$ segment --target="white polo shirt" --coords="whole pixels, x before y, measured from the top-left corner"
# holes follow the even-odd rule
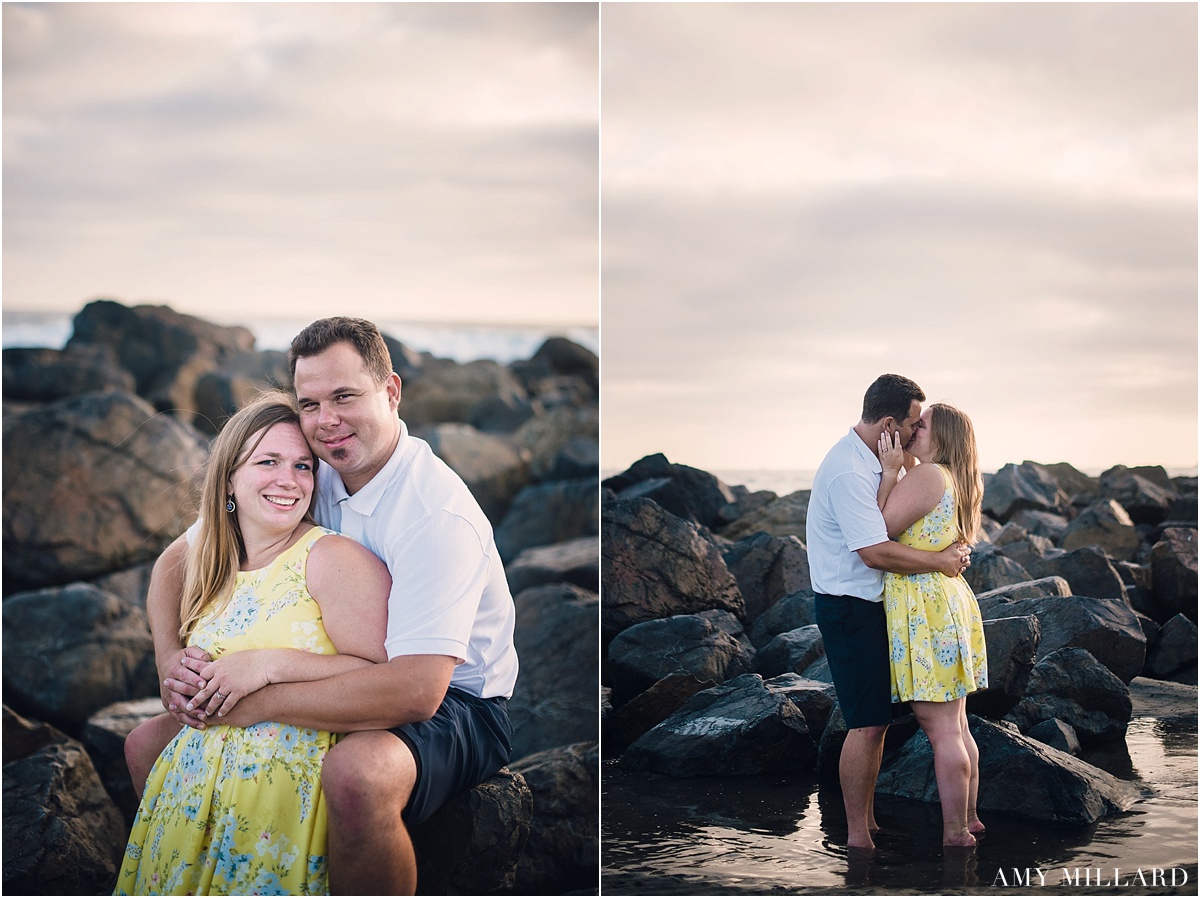
[[[827,454],[814,478],[806,520],[806,532],[811,584],[814,592],[837,596],[853,596],[876,602],[881,601],[883,592],[883,572],[867,567],[856,550],[888,541],[886,524],[878,506],[877,495],[882,473],[880,460],[852,429]]]
[[[400,440],[391,458],[371,480],[351,497],[337,471],[327,464],[320,465],[312,511],[318,523],[356,540],[384,561],[392,577],[385,648],[389,658],[418,654],[448,655],[459,659],[450,684],[481,698],[511,697],[519,666],[513,643],[515,610],[490,523],[460,477],[433,453],[427,442],[411,436],[402,420]]]

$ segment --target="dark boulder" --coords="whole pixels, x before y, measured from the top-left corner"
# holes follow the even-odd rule
[[[703,679],[693,674],[682,671],[677,671],[666,676],[616,709],[611,711],[605,727],[604,748],[606,757],[618,755],[645,733],[674,713],[698,692],[719,685],[716,681]]]
[[[593,404],[581,407],[562,407],[550,409],[544,414],[530,419],[511,435],[512,440],[529,460],[529,472],[533,482],[565,478],[555,473],[562,462],[563,453],[579,440],[586,439],[594,444],[598,444],[599,416],[597,407]],[[587,476],[595,477],[599,469],[598,465],[594,465],[586,472]],[[571,476],[583,477],[584,471]]]
[[[594,393],[599,391],[599,360],[596,354],[584,347],[564,337],[558,336],[548,338],[529,360],[532,364],[541,368],[547,374],[581,379]]]
[[[115,702],[155,695],[159,691],[151,638],[144,612],[87,583],[13,595],[3,602],[3,674],[6,702],[72,731],[78,731],[93,713]]]
[[[790,772],[800,772],[811,768],[816,758],[816,746],[802,713],[791,699],[767,687],[757,675],[747,674],[697,694],[677,712],[637,740],[620,758],[621,766],[681,777]]]
[[[719,683],[754,669],[753,649],[749,648],[717,620],[697,613],[644,622],[627,628],[615,637],[609,646],[608,658],[615,702],[618,707],[669,674],[679,671],[690,673],[700,679]]]
[[[517,759],[538,751],[574,742],[593,741],[598,739],[596,673],[598,666],[598,647],[595,639],[599,600],[596,594],[566,583],[535,587],[519,593],[515,598],[516,624],[514,643],[520,662],[520,676],[509,706],[513,735],[512,759]]]
[[[1152,650],[1148,653],[1145,675],[1158,679],[1169,679],[1182,672],[1195,671],[1197,663],[1197,625],[1183,614],[1177,614],[1165,623],[1159,631]]]
[[[47,402],[90,392],[136,392],[136,381],[132,374],[121,366],[110,346],[79,346],[68,349],[13,347],[3,349],[3,393],[6,401],[17,400],[36,402]]]
[[[752,620],[784,596],[810,588],[808,553],[805,547],[796,537],[774,537],[764,533],[760,533],[735,543],[723,556],[729,571],[734,575],[745,602],[747,617]]]
[[[533,398],[523,391],[508,389],[479,399],[472,404],[467,411],[464,422],[482,432],[491,433],[511,433],[532,418],[544,412],[539,399]]]
[[[528,548],[547,545],[586,536],[596,537],[599,527],[599,493],[595,476],[588,478],[558,481],[527,486],[519,492],[495,532],[496,544],[502,558],[512,559]]]
[[[291,378],[286,353],[281,351],[243,351],[232,355],[218,368],[200,375],[195,386],[195,427],[213,436],[223,427],[225,421],[260,392],[272,390],[290,390]]]
[[[1024,509],[1054,513],[1061,513],[1070,505],[1069,499],[1049,473],[1035,464],[1027,462],[1020,465],[1007,464],[986,482],[982,510],[1002,523],[1008,521],[1013,514]]]
[[[1026,463],[1034,466],[1050,476],[1070,499],[1073,506],[1082,507],[1092,504],[1099,495],[1099,478],[1085,474],[1067,463],[1041,464],[1026,461]]]
[[[1079,757],[1082,749],[1080,742],[1073,727],[1069,724],[1055,718],[1040,723],[1030,729],[1025,735],[1044,744],[1075,757]]]
[[[140,801],[134,790],[124,753],[125,737],[139,724],[164,712],[161,698],[154,697],[115,703],[99,710],[89,718],[83,730],[81,739],[105,788],[124,818],[127,829],[131,826]]]
[[[764,681],[765,685],[770,691],[788,697],[803,713],[810,732],[815,739],[824,732],[837,701],[836,692],[832,683],[814,680],[795,673],[787,673]]]
[[[480,359],[460,364],[445,360],[423,366],[419,377],[409,380],[404,387],[400,414],[411,427],[450,423],[464,424],[470,420],[473,411],[480,403],[495,397],[504,397],[515,406],[528,399],[525,388],[509,369],[491,360]]]
[[[741,616],[746,612],[743,598],[714,541],[695,524],[671,514],[647,498],[602,503],[601,532],[602,578],[602,629],[606,639],[635,623],[711,609],[723,609]]]
[[[1058,576],[1066,580],[1075,595],[1115,599],[1124,603],[1128,603],[1128,596],[1122,578],[1102,549],[1092,544],[1035,563],[1030,570],[1031,576],[1039,578]]]
[[[1151,566],[1153,586],[1153,599],[1158,613],[1153,615],[1159,622],[1164,622],[1176,614],[1183,613],[1195,620],[1197,605],[1197,533],[1195,529],[1171,528],[1164,531],[1162,538],[1154,547],[1151,554]]]
[[[812,624],[780,634],[759,650],[756,659],[756,671],[767,679],[788,673],[802,673],[826,653],[820,631],[816,624]]]
[[[534,586],[550,583],[570,583],[592,592],[597,592],[599,588],[599,549],[596,537],[581,537],[556,544],[526,549],[505,567],[510,590],[515,595]]]
[[[1013,731],[1004,726],[971,715],[970,728],[980,753],[979,810],[1069,825],[1088,825],[1105,816],[1126,811],[1141,797],[1136,787],[1080,760]],[[923,731],[908,741],[900,752],[885,761],[876,787],[879,792],[929,802],[937,801],[932,749]]]
[[[569,480],[586,478],[591,480],[593,491],[597,493],[596,480],[599,469],[599,448],[597,440],[592,436],[581,435],[572,437],[554,456],[549,470],[545,472],[543,479],[547,481]]]
[[[1121,505],[1113,500],[1108,499],[1089,506],[1076,517],[1066,528],[1060,543],[1063,549],[1070,550],[1088,546],[1097,546],[1114,559],[1132,561],[1137,555],[1141,540],[1134,523]]]
[[[599,876],[599,760],[597,744],[593,741],[554,748],[531,755],[512,765],[512,770],[524,778],[532,794],[533,812],[528,841],[518,863],[514,895],[565,895],[595,890]]]
[[[1034,666],[1040,637],[1040,627],[1036,617],[1035,616],[1009,617],[985,620],[984,625],[988,670],[988,688],[971,693],[967,698],[967,712],[994,719],[1003,718],[1021,699],[1025,694],[1030,674]]]
[[[1123,737],[1132,714],[1132,705],[1128,686],[1083,648],[1067,647],[1052,652],[1037,663],[1030,676],[1026,695],[1006,717],[1024,732],[1045,721],[1056,719],[1069,723],[1082,741],[1100,741]]]
[[[672,514],[710,529],[717,527],[723,522],[721,515],[726,506],[734,502],[735,497],[730,488],[713,474],[686,465],[670,463],[662,454],[642,458],[623,473],[605,481],[605,485],[616,493],[620,499],[644,498],[652,500]]]
[[[1030,598],[1040,598],[1046,596],[1068,596],[1073,595],[1070,586],[1065,579],[1056,576],[1027,581],[975,594],[978,602],[982,605],[986,602],[1002,599],[1012,601]]]
[[[3,488],[4,586],[6,593],[84,580],[152,559],[187,526],[190,517],[188,495],[191,478],[201,471],[208,452],[199,435],[170,417],[157,415],[145,401],[126,393],[94,393],[63,400],[3,420]]]
[[[1122,506],[1134,523],[1155,525],[1165,520],[1172,502],[1177,496],[1163,468],[1129,468],[1119,465],[1100,474],[1100,494],[1105,498],[1114,500]]]
[[[1009,523],[1015,523],[1029,533],[1049,539],[1053,542],[1060,540],[1069,523],[1068,518],[1064,514],[1026,509],[1017,512],[1009,519]]]
[[[1005,555],[993,544],[982,543],[974,546],[971,558],[971,564],[964,573],[964,578],[976,594],[1028,581],[1034,578],[1022,566]]]
[[[815,598],[812,589],[803,589],[779,599],[753,620],[748,632],[751,640],[759,648],[781,633],[815,623]]]
[[[799,490],[773,500],[738,517],[719,531],[725,538],[736,541],[761,532],[778,537],[795,537],[804,543],[806,537],[806,520],[811,494],[811,490]]]

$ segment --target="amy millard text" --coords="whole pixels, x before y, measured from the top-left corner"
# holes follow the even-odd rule
[[[1134,886],[1142,888],[1167,887],[1180,887],[1188,883],[1188,870],[1184,868],[1162,868],[1158,867],[1129,869],[1111,868],[1064,867],[1060,868],[1020,868],[998,869],[992,882],[992,886],[1031,888],[1050,885],[1086,888],[1091,887],[1127,887]]]

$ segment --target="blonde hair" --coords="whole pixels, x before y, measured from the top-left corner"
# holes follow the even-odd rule
[[[272,426],[282,423],[299,425],[299,416],[292,397],[281,391],[270,391],[258,395],[230,418],[213,442],[198,503],[200,518],[199,534],[189,547],[185,559],[184,586],[180,612],[180,639],[185,644],[198,621],[211,611],[220,612],[231,598],[240,566],[246,559],[245,547],[236,512],[230,513],[226,508],[230,478],[255,450]],[[312,523],[311,506],[303,519]]]
[[[979,468],[976,438],[971,420],[961,411],[942,402],[931,405],[930,433],[932,444],[932,461],[945,467],[950,473],[954,492],[956,522],[960,538],[971,544],[975,544],[980,529],[983,483]]]

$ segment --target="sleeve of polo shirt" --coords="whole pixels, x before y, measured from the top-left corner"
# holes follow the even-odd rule
[[[857,551],[863,548],[889,541],[887,526],[877,502],[877,487],[867,478],[849,472],[839,476],[832,481],[829,488],[832,511],[837,521],[850,551]]]
[[[388,564],[393,580],[388,609],[386,651],[389,658],[406,655],[442,655],[454,657],[461,663],[465,659],[472,629],[488,575],[488,559],[476,528],[467,520],[450,512],[438,512],[408,533],[402,535],[390,548],[392,557]]]

